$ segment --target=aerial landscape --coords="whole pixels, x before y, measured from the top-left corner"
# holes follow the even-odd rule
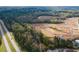
[[[11,6],[13,7],[9,6],[1,6],[0,9],[0,52],[79,52],[79,6]]]

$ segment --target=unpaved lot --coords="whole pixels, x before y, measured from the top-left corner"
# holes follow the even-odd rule
[[[41,31],[44,35],[48,37],[52,37],[57,36],[62,37],[66,39],[75,38],[79,37],[79,33],[78,24],[78,20],[79,18],[77,17],[73,17],[75,18],[68,18],[63,22],[65,23],[57,24],[44,24],[46,23],[38,24],[33,24],[33,27],[37,30]]]

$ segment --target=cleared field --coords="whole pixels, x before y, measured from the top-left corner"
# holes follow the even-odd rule
[[[78,24],[78,20],[79,18],[77,17],[73,17],[75,18],[68,18],[63,22],[65,23],[57,24],[44,24],[46,23],[42,24],[33,24],[33,27],[37,30],[41,31],[45,36],[50,37],[58,36],[61,37],[61,36],[65,38],[66,39],[78,38],[79,36],[79,31],[78,27],[79,29]]]

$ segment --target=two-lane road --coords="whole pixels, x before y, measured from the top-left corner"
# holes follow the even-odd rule
[[[16,52],[20,52],[20,50],[18,46],[16,44],[14,40],[13,38],[12,40],[12,37],[10,33],[7,29],[6,26],[5,26],[3,21],[1,19],[0,22],[6,32],[7,36],[8,35],[10,42],[11,42],[13,47],[15,48]]]
[[[10,52],[11,52],[11,50],[7,41],[2,29],[1,25],[0,24],[0,29],[2,37],[3,40],[7,51]]]

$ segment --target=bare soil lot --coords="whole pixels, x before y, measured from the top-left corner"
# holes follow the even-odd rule
[[[76,17],[72,18],[68,18],[63,22],[65,23],[57,24],[48,24],[44,23],[40,24],[33,24],[33,26],[36,30],[41,31],[44,35],[48,37],[61,36],[65,38],[65,39],[69,39],[78,38],[79,36],[78,22],[79,17]]]

